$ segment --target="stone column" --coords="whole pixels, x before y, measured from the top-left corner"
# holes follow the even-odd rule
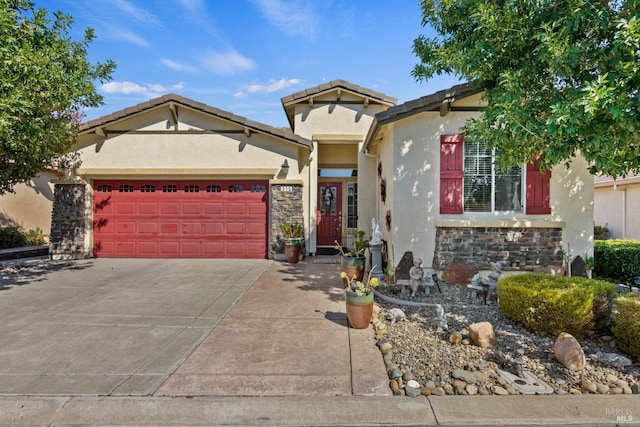
[[[85,249],[85,239],[87,231],[86,203],[88,199],[86,195],[86,185],[83,181],[70,179],[54,180],[55,185],[49,251],[51,260],[60,260],[83,259],[92,255]]]

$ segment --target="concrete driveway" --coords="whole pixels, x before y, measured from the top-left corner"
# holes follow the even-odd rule
[[[0,269],[0,394],[91,395],[148,395],[154,392],[191,354],[270,264],[268,260],[167,260],[91,259],[71,262],[30,262],[23,266],[17,264]]]

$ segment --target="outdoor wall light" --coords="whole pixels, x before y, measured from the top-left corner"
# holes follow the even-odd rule
[[[282,174],[286,175],[288,173],[289,169],[289,167],[287,159],[286,158],[281,166],[281,170]]]

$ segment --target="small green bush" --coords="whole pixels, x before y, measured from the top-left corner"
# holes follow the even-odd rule
[[[614,337],[619,348],[627,353],[640,360],[640,293],[630,293],[619,296],[616,300],[618,308],[618,312],[612,330]]]
[[[498,285],[498,294],[500,311],[507,317],[521,324],[527,329],[536,333],[545,332],[556,335],[562,332],[567,332],[578,338],[582,337],[589,331],[593,330],[597,324],[608,318],[611,312],[611,306],[615,293],[615,285],[602,281],[578,277],[554,276],[542,274],[527,274],[502,278]]]
[[[640,242],[633,240],[626,240],[614,239],[612,240],[598,240],[594,241],[594,257],[596,261],[594,272],[598,277],[610,278],[622,283],[626,283],[633,277],[640,276]]]
[[[25,245],[25,238],[24,234],[20,231],[18,227],[9,226],[7,227],[0,227],[0,249],[4,249],[11,248],[20,247]]]
[[[32,229],[25,233],[25,244],[28,246],[35,246],[44,245],[46,242],[43,231],[39,226],[34,229]]]

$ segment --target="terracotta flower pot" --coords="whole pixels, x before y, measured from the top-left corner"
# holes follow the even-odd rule
[[[290,263],[298,263],[301,257],[302,239],[298,238],[291,238],[286,240],[285,245],[285,253],[286,261]]]
[[[346,273],[347,277],[342,279],[344,288],[348,287],[348,279],[352,279],[355,274],[355,281],[362,281],[364,276],[365,264],[366,258],[363,256],[359,257],[343,256],[341,262],[341,272]]]
[[[370,291],[368,294],[359,296],[353,292],[345,291],[346,301],[346,311],[348,323],[351,328],[358,329],[364,329],[368,327],[371,321],[373,309],[374,293]]]

